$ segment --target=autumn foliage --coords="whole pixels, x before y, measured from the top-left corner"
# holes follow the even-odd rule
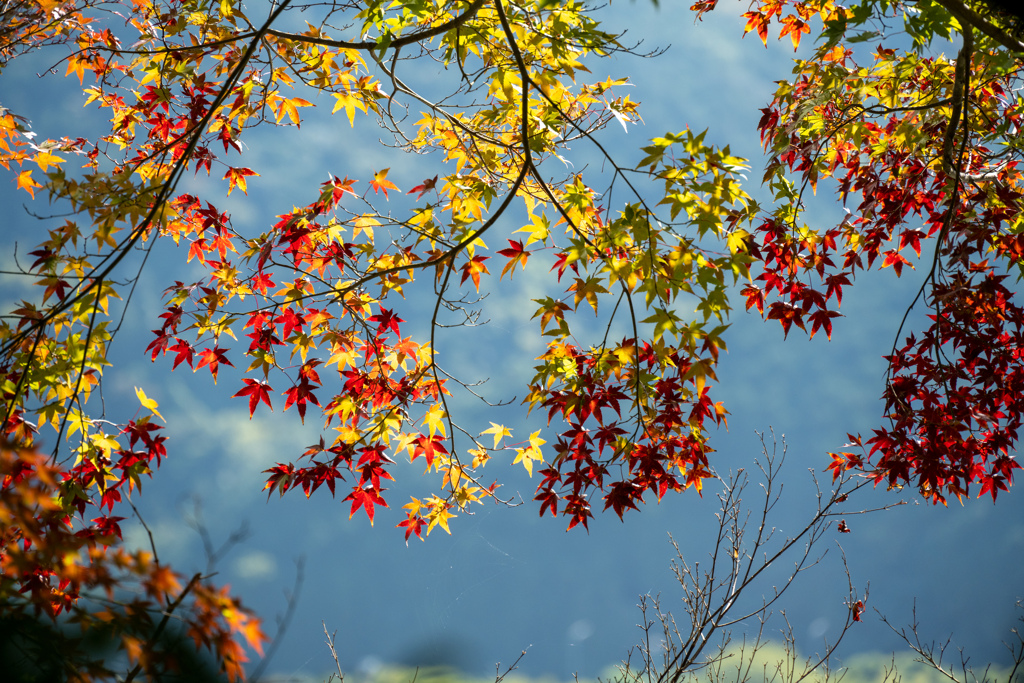
[[[435,477],[431,490],[405,504],[401,532],[421,538],[477,503],[502,500],[500,484],[485,474],[489,460],[520,464],[537,479],[538,511],[586,528],[597,506],[621,515],[667,493],[700,488],[714,468],[709,436],[728,414],[712,394],[734,299],[783,328],[831,337],[845,289],[872,268],[919,275],[908,285],[931,322],[921,331],[895,325],[879,428],[822,462],[837,475],[855,469],[890,487],[912,484],[930,501],[1006,490],[1018,465],[1012,455],[1024,411],[1023,312],[1011,284],[1024,262],[1018,141],[1021,44],[999,19],[952,0],[902,4],[865,0],[851,10],[829,0],[756,0],[745,13],[746,30],[763,40],[818,38],[762,112],[759,129],[768,160],[763,180],[772,202],[760,205],[740,185],[747,163],[688,129],[653,138],[630,169],[604,153],[611,175],[574,171],[563,156],[608,124],[625,127],[639,121],[638,104],[622,93],[625,77],[603,75],[602,54],[631,51],[580,2],[445,1],[242,4],[233,0],[94,3],[20,0],[3,10],[0,65],[44,46],[110,125],[92,137],[39,139],[16,111],[0,110],[0,161],[27,200],[50,201],[64,217],[40,222],[45,234],[18,266],[39,294],[15,303],[0,322],[0,369],[4,396],[2,605],[68,617],[83,628],[114,623],[131,664],[149,673],[165,665],[146,637],[176,611],[199,646],[211,649],[229,675],[238,677],[245,655],[235,637],[260,647],[259,625],[234,599],[199,577],[184,579],[146,554],[120,548],[122,506],[169,456],[157,403],[139,388],[136,416],[106,416],[92,397],[102,380],[116,319],[148,254],[158,245],[177,245],[183,272],[203,275],[167,283],[145,355],[168,369],[208,374],[257,418],[260,411],[290,411],[325,425],[320,442],[265,472],[268,493],[327,491],[373,522],[398,458],[417,461]],[[479,292],[534,271],[548,278],[549,294],[529,303],[545,345],[522,401],[540,424],[523,439],[502,424],[459,426],[446,401],[466,381],[441,365],[432,330],[452,311],[467,317]],[[378,122],[405,152],[434,153],[432,176],[404,191],[388,166],[359,179],[341,162],[266,225],[238,225],[224,206],[255,190],[265,171],[246,161],[250,142],[300,124],[326,104],[348,127],[364,116]],[[808,217],[804,198],[821,186],[835,192],[848,214],[835,226]],[[400,310],[413,287],[432,293],[429,335],[414,334]],[[403,79],[406,58],[440,64],[444,76],[424,87]],[[97,590],[113,601],[130,582],[145,596],[108,611],[85,606]],[[887,47],[884,18],[909,34],[903,48]],[[578,315],[597,315],[606,334],[590,337]],[[961,45],[954,59],[933,45],[943,38]],[[199,178],[202,192],[178,189],[184,177]],[[693,5],[698,18],[717,5],[708,0]],[[526,219],[509,228],[513,204]]]
[[[111,634],[126,657],[129,676],[157,677],[176,668],[176,661],[158,646],[172,616],[198,648],[212,652],[231,681],[245,676],[243,666],[248,658],[241,642],[245,641],[259,652],[265,639],[258,620],[223,589],[215,586],[198,574],[187,579],[161,563],[150,552],[121,548],[119,518],[101,506],[89,523],[79,523],[89,501],[84,494],[104,482],[94,464],[67,471],[50,463],[50,457],[4,443],[0,450],[0,550],[0,598],[4,618],[50,616],[84,634],[91,632]],[[90,656],[78,636],[51,648],[50,661],[55,650],[62,672],[76,680],[112,680],[125,672],[113,670],[104,659]],[[143,453],[123,452],[110,469],[123,478],[104,487],[109,495],[136,475]],[[65,509],[66,500],[75,500],[75,508]]]

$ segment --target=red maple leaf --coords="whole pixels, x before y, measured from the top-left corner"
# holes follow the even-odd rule
[[[422,195],[435,188],[438,178],[437,174],[431,179],[427,179],[423,181],[423,183],[412,188],[407,194],[419,193],[416,199],[422,198]]]
[[[510,247],[496,252],[500,255],[507,257],[509,261],[503,269],[500,277],[502,277],[507,273],[512,274],[517,263],[521,264],[522,269],[526,269],[525,268],[530,252],[524,250],[524,246],[521,241],[515,240],[508,240]]]
[[[293,404],[296,406],[300,415],[300,419],[304,424],[304,417],[306,409],[306,403],[311,402],[319,407],[321,405],[312,391],[313,386],[304,376],[298,384],[294,385],[285,392],[286,397],[285,412]]]
[[[350,512],[350,519],[361,506],[365,511],[372,525],[374,520],[375,505],[380,505],[386,508],[389,507],[386,502],[380,495],[379,491],[371,488],[367,489],[356,486],[350,494],[342,502],[352,500],[352,506]]]
[[[245,396],[249,397],[250,418],[253,416],[255,408],[261,400],[273,411],[269,395],[271,388],[270,384],[250,379],[244,377],[243,381],[247,386],[231,397]]]
[[[226,350],[215,346],[213,349],[204,349],[200,355],[200,359],[195,368],[196,371],[204,367],[208,366],[216,384],[220,364],[224,364],[233,367],[233,364],[226,357]]]
[[[398,324],[406,321],[394,315],[393,311],[387,309],[381,308],[379,313],[367,319],[370,322],[378,322],[377,335],[380,336],[381,332],[391,329],[396,335],[401,335]]]
[[[407,546],[410,536],[414,533],[422,541],[424,540],[421,534],[422,529],[426,523],[424,519],[418,515],[411,515],[406,519],[395,526],[398,528],[405,528],[405,539]]]
[[[287,340],[293,331],[298,330],[301,334],[302,328],[306,321],[303,316],[297,314],[290,308],[284,311],[281,315],[274,319],[274,324],[283,324],[283,331],[281,337]]]
[[[176,356],[172,366],[172,370],[176,368],[181,362],[186,361],[192,368],[194,351],[193,347],[183,340],[176,338],[177,343],[166,350],[176,352]]]
[[[157,357],[161,352],[166,354],[168,344],[171,338],[170,336],[159,330],[152,330],[156,337],[146,348],[147,353],[151,352],[151,361],[155,361]]]

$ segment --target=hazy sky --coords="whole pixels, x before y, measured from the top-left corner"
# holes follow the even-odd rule
[[[170,358],[151,364],[143,352],[160,309],[160,292],[173,280],[191,278],[182,250],[158,250],[114,348],[118,364],[105,375],[107,407],[116,420],[118,407],[133,411],[133,386],[144,386],[168,420],[169,457],[154,481],[144,483],[141,509],[155,532],[161,557],[185,573],[204,565],[201,542],[184,521],[199,499],[207,526],[216,541],[247,522],[252,534],[218,563],[221,578],[263,615],[271,633],[295,576],[295,559],[305,557],[305,573],[297,613],[271,671],[318,674],[331,668],[320,622],[338,632],[339,655],[350,670],[385,662],[446,661],[482,675],[530,648],[520,667],[527,673],[592,676],[621,659],[638,639],[639,595],[660,593],[666,607],[679,604],[668,562],[674,557],[669,532],[690,561],[705,558],[717,508],[712,492],[671,496],[619,521],[613,514],[598,515],[587,532],[565,532],[562,519],[539,519],[531,496],[536,483],[509,464],[506,492],[518,491],[527,503],[517,508],[488,507],[453,520],[451,537],[439,532],[406,548],[396,524],[408,496],[424,490],[417,466],[397,465],[390,511],[380,511],[374,528],[323,490],[308,501],[297,495],[265,500],[261,469],[293,459],[320,434],[315,424],[300,425],[296,413],[260,413],[250,422],[245,401],[227,399],[239,385],[238,374],[225,369],[216,388],[205,374],[170,373]],[[878,490],[860,497],[865,508],[906,500],[903,508],[849,520],[852,534],[830,534],[819,547],[830,551],[782,603],[805,652],[820,648],[844,620],[846,583],[835,542],[842,541],[856,587],[870,584],[869,613],[844,642],[843,653],[893,649],[899,644],[872,608],[900,625],[910,622],[914,600],[925,637],[943,640],[951,634],[978,662],[1006,658],[1001,644],[1019,615],[1013,604],[1024,592],[1024,501],[1019,491],[946,509],[917,504],[913,496]],[[880,420],[884,365],[900,316],[923,277],[913,271],[897,282],[889,274],[863,278],[846,291],[832,341],[793,334],[784,344],[781,328],[740,312],[733,317],[715,393],[730,409],[729,428],[713,435],[718,471],[750,467],[761,451],[757,431],[785,435],[789,450],[784,500],[771,519],[782,535],[796,528],[814,503],[809,467],[825,480],[826,452],[842,447],[847,431],[868,432]],[[696,26],[685,4],[615,3],[608,22],[651,48],[672,45],[662,57],[590,63],[596,77],[630,75],[646,126],[611,127],[603,137],[627,161],[648,137],[690,126],[743,156],[755,157],[748,192],[760,177],[756,123],[778,80],[787,77],[793,53],[785,43],[767,50],[753,37],[740,41],[742,5],[724,0],[716,15]],[[305,203],[328,172],[364,179],[386,165],[403,190],[440,171],[438,157],[407,158],[382,149],[368,120],[350,130],[345,119],[310,116],[301,130],[251,135],[246,160],[263,175],[249,180],[249,199],[236,193],[219,207],[232,210],[234,224],[259,232],[273,215]],[[469,378],[490,378],[487,396],[504,399],[521,396],[541,347],[529,299],[551,287],[539,270],[492,294],[486,302],[488,327],[440,335],[441,359]],[[41,85],[16,65],[0,78],[1,103],[29,117],[43,137],[63,135],[69,119],[84,127],[90,120],[70,82],[53,79]],[[490,412],[462,396],[454,401],[465,423],[505,422],[521,436],[544,426],[542,414],[528,418],[515,406]],[[18,211],[5,232],[24,254],[41,240],[45,226]],[[5,184],[0,190],[6,206],[17,207],[24,199]],[[414,317],[418,299],[411,294],[406,317],[412,330],[425,323]],[[7,278],[0,282],[5,301],[19,295],[18,284]],[[826,196],[818,202],[822,221],[838,209]],[[792,561],[788,560],[758,591],[768,593]],[[596,158],[581,146],[570,160],[579,165]],[[130,542],[143,541],[137,526],[128,533]],[[507,476],[494,462],[492,476]]]

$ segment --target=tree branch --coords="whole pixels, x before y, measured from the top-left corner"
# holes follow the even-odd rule
[[[1019,56],[1024,54],[1024,44],[1010,36],[1003,30],[993,24],[973,10],[966,6],[959,0],[935,0],[937,4],[943,7],[962,23],[972,26]]]
[[[459,27],[474,16],[483,5],[486,0],[475,0],[464,13],[436,26],[396,38],[388,44],[388,48],[396,49],[423,41]],[[307,36],[271,29],[265,33],[274,37],[306,43],[346,49],[369,50],[379,49],[380,45],[377,41],[364,41],[350,42]]]

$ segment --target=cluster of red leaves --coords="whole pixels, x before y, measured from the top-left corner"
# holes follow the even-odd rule
[[[118,649],[128,656],[129,666],[153,679],[176,666],[172,656],[160,648],[159,639],[172,612],[198,646],[210,650],[231,680],[243,678],[246,652],[234,636],[241,635],[258,651],[265,639],[258,621],[224,590],[208,584],[197,575],[188,581],[143,551],[130,552],[120,546],[119,517],[101,516],[87,525],[76,525],[74,511],[82,502],[83,482],[91,468],[78,466],[73,472],[62,469],[40,453],[12,446],[5,440],[0,445],[0,596],[6,616],[45,614],[57,622],[80,629],[83,635],[92,631],[116,634]],[[111,669],[109,664],[76,651],[64,652],[62,663],[68,674],[81,681],[115,680],[124,675]],[[59,502],[76,493],[71,509]]]
[[[279,464],[268,471],[267,490],[282,493],[297,486],[308,496],[326,483],[333,496],[336,481],[345,479],[343,471],[355,473],[356,478],[345,500],[351,501],[353,514],[361,508],[373,520],[375,506],[387,506],[380,482],[392,478],[385,468],[391,461],[385,454],[390,437],[415,404],[436,401],[444,387],[425,371],[420,345],[400,335],[403,319],[379,303],[357,282],[340,291],[330,283],[358,280],[372,258],[365,243],[340,241],[331,237],[339,230],[330,215],[346,195],[354,195],[353,181],[346,178],[324,182],[317,201],[281,216],[271,232],[260,242],[244,242],[230,231],[225,214],[187,194],[175,201],[176,218],[169,229],[176,239],[190,238],[189,259],[196,258],[210,273],[208,279],[188,285],[179,282],[167,290],[171,301],[162,315],[164,321],[147,350],[153,359],[162,354],[175,353],[174,368],[186,361],[191,367],[201,342],[184,339],[181,330],[210,330],[212,321],[235,296],[251,294],[267,304],[232,314],[243,319],[249,343],[242,351],[249,360],[247,371],[257,376],[243,378],[237,397],[247,398],[251,416],[260,403],[273,410],[274,377],[284,378],[285,411],[294,405],[303,421],[309,404],[322,408],[326,425],[342,433],[340,440],[308,449],[309,464]],[[194,370],[207,366],[215,380],[220,366],[233,366],[218,330]],[[446,452],[435,436],[419,434],[410,442],[412,456],[425,455],[429,465],[436,450]],[[400,287],[406,274],[397,268],[362,279],[380,283],[383,292]],[[318,368],[336,365],[334,396],[323,404],[317,394],[325,388]],[[296,365],[285,365],[278,356],[288,349],[305,359],[307,352],[318,348],[327,360],[311,357]],[[249,267],[244,280],[228,254],[241,251]],[[388,262],[413,264],[418,258],[410,246]],[[352,445],[368,436],[369,445],[357,449]],[[295,277],[277,288],[281,278]],[[340,316],[327,311],[337,305]]]
[[[801,2],[790,0],[762,0],[750,4],[750,9],[742,15],[746,22],[744,33],[755,31],[764,44],[767,44],[769,29],[773,19],[780,23],[779,39],[790,36],[794,49],[798,47],[803,34],[811,33],[810,20],[816,13],[828,17],[833,10],[833,4],[825,0],[812,0]],[[700,18],[717,7],[718,0],[699,0],[689,7]]]
[[[1020,237],[1005,230],[1020,215],[1020,193],[1003,180],[984,184],[956,181],[953,175],[935,171],[948,123],[941,115],[923,119],[917,111],[896,110],[875,120],[865,114],[858,121],[839,98],[815,110],[829,130],[840,131],[854,121],[857,134],[830,140],[827,154],[821,153],[822,141],[802,136],[789,120],[804,98],[815,97],[815,75],[808,70],[766,110],[759,124],[763,141],[773,152],[766,178],[786,171],[802,177],[805,184],[815,185],[820,177],[833,177],[840,200],[860,199],[850,216],[839,226],[818,232],[797,230],[775,218],[766,220],[747,244],[762,271],[755,279],[765,284],[746,287],[747,307],[764,313],[768,297],[766,318],[779,320],[785,332],[812,322],[811,337],[820,328],[831,334],[831,299],[839,308],[843,287],[851,283],[857,271],[891,267],[898,277],[911,261],[905,254],[909,247],[919,259],[923,243],[932,242],[934,252],[925,265],[923,298],[930,311],[930,326],[920,335],[910,334],[886,356],[890,366],[883,396],[887,423],[866,440],[851,435],[851,446],[862,447],[863,453],[833,453],[833,475],[849,469],[864,469],[893,488],[912,482],[928,500],[944,503],[946,495],[967,495],[972,483],[980,483],[980,494],[994,497],[1012,483],[1012,471],[1020,467],[1012,457],[1024,411],[1024,364],[1021,341],[1024,330],[1024,312],[1004,284],[1003,269],[1021,264]],[[996,79],[975,93],[977,107],[1004,107],[1003,88]],[[920,59],[919,71],[924,75],[937,68],[933,60]],[[1001,168],[1001,179],[1015,178],[1015,164]],[[834,60],[842,62],[851,54],[836,48]],[[893,52],[879,49],[876,60],[892,59]],[[989,151],[979,144],[971,151],[981,159]],[[1004,114],[1016,123],[1020,112],[1011,107]],[[816,278],[821,290],[808,284]]]
[[[787,337],[793,325],[807,332],[806,322],[812,323],[809,333],[811,338],[822,328],[830,339],[833,319],[840,316],[837,310],[829,308],[829,302],[834,298],[836,309],[841,305],[843,285],[850,285],[849,272],[841,271],[825,275],[826,268],[834,267],[832,257],[840,231],[830,229],[820,241],[795,236],[776,220],[766,219],[755,233],[761,239],[749,238],[746,244],[746,252],[758,261],[763,271],[753,279],[765,285],[749,284],[740,292],[746,299],[746,310],[754,308],[768,319],[779,320]],[[804,269],[814,270],[822,279],[825,291],[812,287],[800,277]],[[765,315],[765,308],[767,296],[778,298],[769,304]]]
[[[867,440],[878,480],[884,479],[892,486],[915,479],[922,492],[938,502],[946,492],[958,496],[968,493],[971,482],[980,482],[979,495],[990,494],[993,499],[1012,482],[1013,470],[1021,467],[1012,457],[1024,412],[1024,310],[1012,302],[1012,293],[1003,286],[1004,276],[996,276],[988,266],[975,263],[974,272],[955,272],[948,282],[936,285],[931,294],[935,307],[931,326],[918,338],[910,334],[905,345],[889,356],[890,378],[883,395],[890,424]]]
[[[269,475],[267,483],[268,495],[276,490],[282,495],[290,488],[301,488],[307,498],[325,483],[333,496],[335,492],[335,481],[344,479],[341,469],[358,474],[358,482],[344,500],[352,502],[351,514],[363,508],[372,524],[376,505],[388,506],[382,495],[381,480],[393,480],[392,475],[383,467],[394,463],[386,454],[383,446],[359,448],[359,461],[354,461],[355,450],[348,444],[337,445],[327,448],[321,436],[320,443],[312,446],[300,457],[308,459],[309,465],[298,467],[291,463],[278,465],[266,471]]]
[[[541,503],[540,514],[558,515],[560,503],[571,528],[581,523],[585,528],[592,515],[589,499],[593,489],[601,490],[606,509],[610,508],[621,518],[626,509],[635,509],[649,491],[660,500],[668,491],[680,491],[692,485],[700,493],[703,479],[712,475],[708,468],[705,421],[723,422],[725,409],[711,400],[709,391],[692,371],[694,363],[675,351],[667,356],[647,341],[637,350],[635,340],[627,339],[617,348],[626,350],[630,361],[615,371],[606,355],[568,347],[567,359],[576,365],[572,388],[543,390],[549,420],[559,415],[569,427],[558,436],[549,466],[539,472],[543,477],[534,499]],[[653,395],[643,398],[636,418],[637,405],[629,398],[636,385],[636,373],[661,375],[654,385]],[[617,474],[608,470],[617,464]]]

